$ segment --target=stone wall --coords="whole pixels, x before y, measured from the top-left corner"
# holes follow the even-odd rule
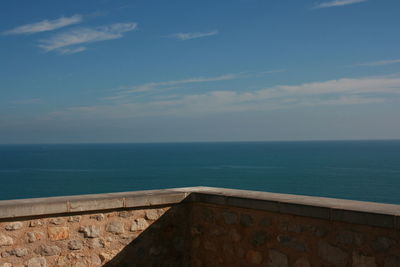
[[[390,229],[311,218],[250,209],[198,203],[192,206],[192,223],[190,227],[192,236],[192,254],[193,266],[244,266],[295,267],[328,266],[343,267],[347,266],[360,267],[374,267],[378,266],[393,267],[400,267],[400,232]]]
[[[172,261],[183,261],[180,257],[171,258],[171,255],[181,254],[181,250],[176,250],[174,246],[170,246],[169,241],[177,237],[182,239],[183,233],[187,227],[183,224],[173,223],[184,221],[178,216],[183,216],[184,207],[166,207],[113,211],[108,211],[85,214],[45,217],[0,222],[0,267],[19,266],[37,267],[42,266],[73,266],[77,267],[90,266],[101,266],[107,263],[111,265],[120,265],[127,258],[120,255],[123,251],[129,245],[141,235],[146,238],[141,239],[143,245],[136,245],[134,249],[147,246],[151,253],[146,257],[146,253],[139,253],[137,263],[145,260],[149,263],[153,261],[158,261],[157,257],[161,254],[167,254]],[[171,232],[158,231],[164,234],[150,237],[151,233],[142,233],[150,227],[161,228],[161,222]],[[185,244],[181,243],[182,249]]]
[[[187,188],[40,199],[0,201],[0,267],[21,266],[37,267],[50,266],[198,266],[213,266],[326,267],[376,267],[400,267],[400,206],[384,204],[238,190],[197,187]]]

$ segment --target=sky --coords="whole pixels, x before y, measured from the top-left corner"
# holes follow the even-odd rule
[[[60,1],[2,0],[0,4],[0,144],[50,143],[184,142],[207,141],[345,140],[362,139],[400,139],[400,1],[396,0],[189,0],[110,0]]]

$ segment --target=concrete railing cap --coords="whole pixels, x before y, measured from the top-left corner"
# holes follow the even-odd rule
[[[0,219],[8,219],[17,217],[36,216],[42,216],[54,214],[63,214],[104,210],[130,208],[177,204],[184,200],[192,202],[200,202],[212,204],[224,205],[268,211],[323,219],[390,228],[400,229],[400,205],[378,203],[319,197],[264,192],[199,186],[195,187],[165,189],[101,194],[70,196],[42,198],[10,200],[0,201]]]

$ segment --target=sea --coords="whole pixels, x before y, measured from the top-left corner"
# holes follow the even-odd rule
[[[396,141],[313,141],[291,142],[225,142],[124,144],[75,144],[23,145],[0,145],[0,200],[128,191],[196,186],[208,186],[316,196],[400,204],[400,140]]]

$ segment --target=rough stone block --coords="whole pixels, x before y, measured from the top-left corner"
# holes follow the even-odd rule
[[[94,238],[89,241],[89,247],[92,248],[103,248],[105,247],[105,243],[103,239],[99,238]]]
[[[307,245],[303,242],[297,239],[290,236],[279,235],[277,238],[280,243],[284,246],[298,251],[303,252],[307,251]]]
[[[11,255],[15,255],[17,257],[23,257],[27,255],[28,255],[29,251],[28,253],[28,249],[24,248],[15,248],[15,249],[11,251]]]
[[[399,267],[400,265],[400,256],[388,256],[390,257],[386,257],[384,263],[384,267]]]
[[[308,259],[304,257],[297,259],[294,264],[293,267],[311,267],[311,265]]]
[[[53,241],[60,240],[64,240],[69,238],[69,227],[61,227],[56,226],[52,227],[48,227],[48,235],[49,239]]]
[[[68,248],[71,250],[81,250],[83,247],[83,242],[80,240],[72,240],[68,242]]]
[[[135,231],[141,231],[146,229],[149,225],[149,224],[144,218],[141,218],[137,219],[133,222],[131,226],[130,231],[134,232]]]
[[[7,251],[3,251],[1,254],[2,259],[3,258],[6,258],[11,256],[11,253]]]
[[[258,225],[262,227],[267,227],[271,225],[271,218],[267,217],[263,217],[259,222]]]
[[[288,259],[286,255],[278,251],[274,250],[270,250],[269,252],[268,265],[270,267],[288,267]]]
[[[251,237],[251,244],[255,247],[264,245],[268,237],[267,233],[263,231],[258,231],[254,233],[253,233]]]
[[[99,257],[101,261],[103,264],[106,263],[112,259],[118,252],[116,251],[109,251],[105,252],[106,251],[99,253]]]
[[[238,222],[238,217],[237,213],[229,211],[223,211],[222,214],[224,221],[227,224],[237,224]]]
[[[383,252],[388,250],[394,243],[394,241],[393,240],[383,236],[378,236],[373,242],[372,240],[371,246],[375,251],[379,252]]]
[[[42,256],[51,256],[58,255],[61,253],[61,249],[57,246],[55,245],[41,245],[35,250],[35,254],[36,253]]]
[[[247,261],[252,264],[261,264],[261,263],[263,259],[262,254],[258,251],[253,250],[249,250],[248,252],[247,250],[246,257]]]
[[[100,231],[97,226],[92,225],[88,225],[90,226],[84,226],[80,227],[79,232],[83,233],[85,238],[95,238],[100,236]]]
[[[241,214],[240,217],[240,223],[242,226],[249,227],[254,225],[254,220],[250,214]]]
[[[106,228],[106,231],[115,234],[123,234],[125,230],[124,229],[124,224],[121,222],[117,221],[113,221],[109,223]]]
[[[11,222],[13,223],[8,223],[10,224],[6,225],[5,229],[8,231],[13,231],[21,229],[23,226],[22,222]]]
[[[64,218],[53,218],[49,220],[49,223],[55,225],[60,225],[64,224],[65,220]]]
[[[119,212],[118,216],[122,218],[127,218],[131,216],[130,212],[128,211],[121,211],[123,212]]]
[[[101,266],[101,260],[99,256],[94,254],[92,256],[91,254],[90,261],[91,265],[94,266]]]
[[[81,221],[82,217],[83,216],[71,216],[68,218],[68,222],[79,223]]]
[[[348,261],[348,255],[342,250],[325,242],[321,241],[318,244],[318,255],[324,260],[332,264],[337,267],[341,267],[346,266],[346,265]]]
[[[0,234],[0,247],[3,246],[10,246],[14,244],[14,241],[12,237],[2,234]]]
[[[40,220],[33,220],[35,221],[31,221],[29,225],[31,227],[35,227],[44,225],[42,224],[44,223]]]
[[[158,211],[154,209],[150,209],[152,210],[147,210],[145,211],[145,215],[146,219],[153,220],[157,220],[159,217]]]
[[[44,235],[42,232],[34,231],[36,232],[28,232],[27,235],[27,239],[28,243],[32,243],[43,239]]]
[[[230,237],[233,242],[237,242],[241,241],[242,237],[239,232],[235,229],[232,229],[229,234],[230,234]]]
[[[374,257],[371,257],[365,256],[358,252],[353,252],[352,259],[352,267],[377,267],[377,265]]]
[[[354,239],[354,233],[352,231],[348,231],[347,230],[343,231],[339,231],[336,236],[336,238],[337,242],[341,244],[348,245],[352,244]]]
[[[34,257],[27,261],[25,264],[26,267],[48,267],[46,259],[43,257]]]
[[[211,251],[215,251],[213,252],[217,251],[217,249],[216,245],[213,241],[209,240],[205,240],[203,246],[204,244],[204,247],[205,249]]]

